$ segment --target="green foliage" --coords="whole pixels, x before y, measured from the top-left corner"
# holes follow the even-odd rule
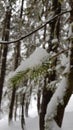
[[[25,79],[26,80],[28,76],[29,69],[27,70],[22,72],[22,71],[17,73],[17,75],[11,78],[10,81],[11,82],[13,86],[15,86],[19,84]]]
[[[31,69],[26,69],[28,70],[21,72],[23,71],[18,72],[15,76],[10,79],[10,83],[11,82],[13,86],[15,86],[21,83],[22,82],[23,82],[29,78],[33,79],[36,78],[37,78],[42,75],[44,76],[47,72],[49,67],[49,64],[51,63],[47,62],[45,64],[44,62],[41,66]]]

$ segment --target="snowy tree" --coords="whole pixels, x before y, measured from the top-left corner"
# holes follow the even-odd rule
[[[73,60],[72,56],[73,57],[72,42],[72,40],[70,39],[71,42],[68,44],[71,44],[71,51],[69,56],[70,58],[70,64],[67,64],[66,69],[64,73],[65,73],[63,77],[62,78],[62,82],[61,80],[60,87],[59,85],[51,100],[49,104],[48,105],[47,112],[45,120],[46,120],[45,127],[46,130],[50,129],[51,130],[59,128],[58,129],[61,127],[63,118],[63,114],[66,106],[69,100],[73,90],[73,84],[72,82],[73,78],[72,74],[73,76],[73,71],[72,67],[73,63],[72,58]],[[73,4],[71,0],[70,3],[71,1],[70,5],[72,10],[71,12],[71,16],[70,17],[72,23],[73,9]]]
[[[72,86],[72,47],[71,49],[72,41],[72,10],[71,13],[71,18],[70,15],[70,11],[67,11],[67,7],[72,8],[72,3],[70,3],[70,7],[68,1],[58,1],[60,0],[52,1],[51,0],[47,1],[41,0],[40,2],[37,0],[38,1],[31,0],[33,1],[21,1],[15,0],[17,1],[12,1],[10,6],[7,6],[7,11],[12,8],[11,21],[11,27],[9,22],[8,27],[10,28],[6,28],[7,33],[3,32],[6,34],[0,43],[0,51],[1,49],[0,58],[0,66],[1,64],[0,70],[0,74],[3,74],[2,78],[4,79],[2,80],[0,78],[0,85],[3,80],[3,84],[4,84],[5,72],[6,71],[6,79],[9,84],[7,84],[6,90],[6,94],[10,103],[9,118],[9,120],[12,120],[13,115],[15,114],[15,120],[16,118],[17,107],[21,106],[21,125],[23,130],[24,128],[25,121],[24,117],[25,113],[28,115],[28,106],[30,102],[31,96],[35,88],[37,95],[37,103],[38,113],[40,117],[39,124],[41,130],[48,129],[52,130],[55,124],[57,128],[61,127],[65,108],[68,101],[72,93],[72,88],[69,86]],[[70,73],[67,73],[67,67],[69,66],[68,61],[70,64]],[[2,58],[5,53],[5,62],[1,62],[4,58]],[[21,64],[19,60],[21,54]],[[9,31],[10,33],[10,42],[9,40]],[[5,41],[5,36],[8,37]],[[22,5],[18,4],[22,2]],[[4,26],[5,27],[6,22],[5,21]],[[24,108],[26,111],[24,114]],[[40,107],[40,102],[41,104],[41,110]],[[4,50],[3,52],[4,48],[5,46],[5,52]],[[10,71],[14,71],[10,73],[9,74]],[[24,6],[23,7],[23,2],[24,2]],[[18,8],[15,7],[18,5]],[[69,37],[68,34],[68,30],[69,32]],[[8,50],[8,46],[9,48],[9,53]],[[5,64],[5,67],[2,66]],[[10,46],[7,44],[11,44]],[[7,62],[7,66],[6,68],[6,64]],[[7,80],[8,78],[9,76],[9,80]],[[41,99],[42,97],[42,101],[41,103]],[[9,104],[7,104],[8,106],[9,108]],[[45,123],[45,127],[44,129],[44,125]],[[70,30],[69,28],[70,25]],[[6,50],[7,47],[7,52]],[[70,57],[70,62],[69,60]],[[46,113],[46,118],[45,116]]]

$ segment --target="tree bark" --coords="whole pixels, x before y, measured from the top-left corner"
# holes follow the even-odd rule
[[[41,95],[41,91],[42,90],[38,89],[37,96],[37,105],[38,115],[40,112],[40,103]]]
[[[22,101],[21,105],[22,107],[21,120],[21,124],[22,130],[24,130],[25,121],[24,116],[24,104],[25,96],[25,92],[22,96]]]
[[[16,87],[14,86],[13,85],[12,97],[9,109],[9,123],[12,119],[13,115],[13,110],[14,106],[15,98]]]
[[[18,103],[18,95],[16,95],[15,106],[15,111],[14,116],[15,122],[17,117],[17,111],[18,105],[17,101]]]

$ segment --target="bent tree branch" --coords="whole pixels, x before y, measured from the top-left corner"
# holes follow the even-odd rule
[[[17,43],[17,42],[26,38],[35,33],[43,28],[48,24],[52,22],[52,21],[56,19],[60,16],[64,14],[69,13],[72,11],[70,10],[62,12],[60,14],[56,15],[52,18],[44,23],[44,24],[40,26],[36,29],[33,31],[32,31],[29,33],[25,35],[24,35],[17,39],[12,41],[0,41],[0,44],[6,44]]]

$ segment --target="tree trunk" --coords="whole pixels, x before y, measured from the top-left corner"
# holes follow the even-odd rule
[[[14,116],[15,122],[17,117],[17,112],[18,104],[17,103],[18,99],[18,95],[16,95],[15,106],[15,111]]]
[[[37,98],[37,105],[38,115],[40,112],[40,103],[41,95],[41,91],[42,90],[38,89]]]
[[[63,99],[64,101],[64,105],[59,104],[59,106],[57,108],[57,115],[54,117],[59,127],[60,126],[61,127],[64,113],[65,108],[72,94],[73,90],[73,67],[70,67],[70,72],[68,76],[68,81],[69,79],[68,83],[69,81],[68,87],[65,94]],[[72,40],[71,45],[72,49],[71,47],[70,61],[70,66],[73,66],[73,41]],[[70,18],[70,22],[73,22],[73,1],[71,0],[70,1],[70,5],[72,9]],[[73,32],[73,27],[72,30]]]
[[[16,87],[14,85],[12,93],[12,97],[9,109],[9,123],[12,119],[13,115],[13,110],[14,106],[15,98]]]
[[[53,73],[48,74],[50,73],[47,74],[44,81],[45,81],[44,83],[44,87],[42,96],[42,100],[41,109],[39,121],[40,126],[40,130],[44,130],[44,128],[45,118],[44,120],[45,117],[47,106],[54,92],[50,89],[51,90],[47,90],[46,85],[47,85],[46,82],[47,78],[48,79],[48,83],[50,83],[52,81],[56,80],[56,70],[55,69],[51,72]],[[51,29],[50,32],[50,36],[49,45],[48,52],[53,51],[53,52],[57,52],[58,45],[53,49],[52,50],[53,47],[52,42],[51,42],[55,35],[56,35],[56,36],[59,40],[59,26],[60,28],[59,23],[61,21],[55,20],[51,22],[50,25]],[[53,5],[54,15],[55,15],[61,12],[61,6],[59,2],[58,4],[58,0],[56,0],[55,4],[53,0]],[[53,64],[55,67],[57,63],[57,59],[56,58],[53,62]],[[56,34],[54,34],[54,31],[56,31]]]
[[[24,106],[25,94],[23,94],[22,99],[22,104],[21,102],[22,107],[22,111],[21,118],[21,124],[22,130],[24,130],[25,121],[24,116]]]
[[[53,118],[52,116],[49,120],[49,115],[47,115],[46,122],[46,126],[47,126],[48,123],[48,126],[50,126],[51,121],[55,120],[58,126],[61,127],[62,125],[63,117],[66,105],[67,105],[70,98],[73,92],[73,38],[71,41],[71,45],[72,49],[71,47],[70,60],[70,71],[67,77],[66,76],[67,80],[67,84],[66,85],[68,86],[64,86],[64,89],[62,93],[63,93],[63,97],[62,95],[61,99],[59,99],[59,102],[57,106],[55,103],[55,109],[56,110],[52,111],[51,112],[53,116]],[[71,13],[70,22],[73,22],[73,1],[72,0],[68,1],[70,2],[71,9],[72,9]],[[58,95],[54,95],[59,98],[59,93],[56,94]],[[60,103],[60,100],[64,100],[63,101],[63,103]],[[49,128],[50,127],[44,127],[46,128],[44,129],[49,129]],[[54,97],[53,96],[52,101],[49,102],[52,103]],[[55,115],[54,114],[55,111],[57,111]],[[73,25],[72,27],[72,32],[73,30]],[[50,130],[52,130],[52,129],[51,127]],[[59,92],[59,90],[57,91]]]
[[[28,116],[28,115],[29,103],[30,102],[26,101],[25,108],[25,114],[27,118]]]
[[[5,76],[6,66],[7,55],[8,49],[8,45],[3,45],[3,49],[2,58],[1,64],[2,62],[1,66],[1,70],[0,79],[0,106],[1,108],[1,104],[3,89],[4,80]],[[11,11],[10,7],[8,7],[5,15],[4,24],[3,31],[2,40],[8,41],[9,39],[9,33],[10,25]]]
[[[11,121],[13,117],[13,111],[15,99],[16,91],[16,86],[13,86],[12,94],[11,99],[9,111],[9,121]],[[17,68],[20,62],[20,41],[16,44],[15,49],[15,57],[14,66],[14,70]],[[23,9],[24,0],[22,0],[21,6],[20,17],[20,21],[22,19]],[[12,104],[12,102],[13,102],[13,103]]]

